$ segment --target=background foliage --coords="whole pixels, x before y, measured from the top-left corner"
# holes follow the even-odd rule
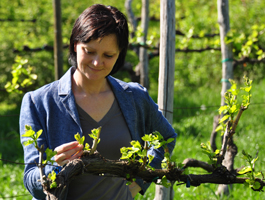
[[[23,162],[23,151],[19,141],[18,117],[21,99],[24,94],[8,94],[4,89],[5,84],[12,79],[11,71],[17,55],[29,60],[28,65],[32,66],[33,72],[38,78],[28,90],[32,90],[54,80],[53,52],[44,50],[38,51],[28,51],[29,49],[44,48],[48,46],[53,46],[53,12],[52,1],[44,0],[33,1],[29,0],[0,0],[0,72],[0,128],[0,158],[19,162]],[[200,143],[208,141],[212,130],[213,116],[217,114],[217,110],[220,104],[221,78],[221,54],[219,50],[213,50],[200,53],[191,53],[177,52],[175,56],[175,87],[173,127],[179,135],[174,153],[179,156],[179,163],[188,157],[204,160],[208,159],[200,152]],[[208,34],[219,33],[217,18],[217,8],[216,1],[176,0],[176,28],[185,35],[176,35],[176,49],[185,49],[220,48],[219,37],[204,37]],[[253,89],[253,103],[243,117],[239,125],[235,139],[240,152],[244,149],[254,156],[258,150],[260,158],[256,167],[260,170],[265,161],[261,156],[265,154],[264,143],[264,117],[263,112],[265,97],[264,67],[264,63],[254,64],[244,63],[237,66],[234,70],[235,80],[240,81],[245,74],[254,80]],[[234,43],[234,59],[240,59],[240,52],[254,31],[254,24],[260,32],[265,20],[265,15],[264,11],[265,1],[261,0],[232,0],[230,4],[230,26],[233,31],[231,37]],[[23,165],[15,165],[11,163],[0,161],[0,197],[28,194],[23,185]],[[69,0],[62,2],[62,18],[63,44],[67,46],[74,21],[83,10],[93,3],[110,4],[107,0],[93,0],[79,1]],[[215,196],[216,185],[206,184],[200,187],[187,189],[183,186],[175,187],[175,199],[227,199]],[[158,73],[159,57],[154,57],[149,61],[150,94],[155,101],[157,100]],[[231,194],[233,199],[262,199],[262,194],[247,190],[241,185],[236,185]],[[150,21],[149,38],[154,34],[153,45],[159,40],[159,21]],[[150,0],[150,15],[159,19],[159,0]],[[132,5],[135,16],[140,17],[141,0],[134,0]],[[133,51],[129,51],[126,60],[136,66],[139,59]],[[136,199],[152,199],[154,195],[154,184],[143,197],[137,195]],[[124,1],[114,0],[110,3],[125,13]],[[68,59],[68,52],[67,47],[64,51],[64,72],[69,68]],[[129,81],[128,72],[119,72],[116,77]],[[239,167],[245,164],[239,152],[235,166]],[[257,58],[257,51],[251,44],[249,57]],[[265,40],[264,33],[258,36],[259,44],[264,44]],[[13,199],[31,199],[30,196],[21,196]],[[201,173],[201,170],[191,170],[191,173]],[[198,38],[194,38],[195,34]]]

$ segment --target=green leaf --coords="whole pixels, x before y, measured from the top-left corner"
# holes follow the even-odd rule
[[[22,136],[23,137],[32,137],[35,133],[32,129],[31,130],[27,130]]]
[[[261,172],[255,172],[253,173],[255,177],[262,175]]]
[[[162,145],[163,147],[163,143],[159,142],[159,140],[155,140],[157,141],[153,141],[152,144],[154,147],[154,149],[157,149],[161,147]]]
[[[221,123],[227,120],[230,116],[231,115],[227,115],[223,116],[223,118],[218,122]]]
[[[248,86],[250,87],[245,87],[245,89],[243,89],[247,92],[251,92],[250,91],[252,87],[253,86]]]
[[[147,151],[148,150],[144,149],[143,150],[138,152],[138,156],[142,157],[146,157],[147,155]],[[137,149],[137,151],[138,151],[138,150]]]
[[[28,140],[24,142],[23,143],[24,146],[29,146],[27,145],[33,144],[34,141],[30,139],[31,140]]]
[[[141,149],[142,147],[139,141],[133,141],[135,140],[131,141],[131,145],[135,148]]]
[[[233,105],[230,109],[230,113],[234,113],[238,111],[236,110],[238,110],[236,105]]]
[[[166,142],[166,143],[170,143],[174,141],[176,139],[172,138],[169,138]]]
[[[45,152],[47,157],[50,158],[51,158],[57,154],[57,151],[54,151],[48,148],[45,150]]]
[[[48,174],[48,178],[53,181],[57,180],[56,179],[56,174],[54,170],[52,172]]]
[[[220,150],[218,149],[216,149],[215,153],[216,155],[220,153]]]
[[[162,135],[157,131],[153,133],[153,134],[157,136],[157,140],[163,140],[164,139]]]
[[[80,138],[80,142],[78,143],[83,144],[84,143],[85,137],[83,136]]]
[[[98,136],[101,129],[101,127],[91,130],[91,134],[89,134],[90,137],[95,140],[98,139]]]
[[[258,157],[256,158],[251,161],[251,164],[254,164],[258,159]]]
[[[217,132],[221,130],[223,130],[224,127],[223,124],[221,124],[217,126],[215,130]]]
[[[34,139],[38,139],[42,133],[44,131],[42,129],[40,130],[36,133],[36,138]]]
[[[75,139],[78,141],[80,141],[80,134],[78,133],[74,135]]]
[[[57,187],[57,183],[56,182],[52,182],[50,186],[50,189],[55,188]]]
[[[35,74],[31,74],[29,75],[31,79],[36,80],[38,76]]]
[[[42,163],[44,165],[48,164],[48,161],[47,160],[43,160]]]
[[[243,150],[242,149],[242,153],[244,157],[247,161],[253,158],[252,157],[252,156],[248,154],[248,153]]]
[[[250,166],[248,166],[243,168],[237,173],[240,174],[245,174],[251,172],[252,172],[252,170]]]
[[[48,174],[48,177],[52,182],[50,186],[50,189],[55,188],[57,187],[57,183],[55,182],[56,178],[56,174],[54,170],[52,172]]]
[[[166,162],[161,162],[161,168],[163,169],[167,169],[167,165]]]
[[[255,37],[256,39],[259,34],[257,30],[254,30],[252,33],[253,40]]]
[[[10,86],[11,88],[12,83],[11,85],[11,82],[7,82],[5,86],[5,87],[7,90]]]
[[[143,136],[142,139],[144,141],[152,141],[152,139],[153,139],[151,134],[147,135],[147,134]]]
[[[167,176],[163,176],[161,180],[162,181],[162,185],[167,188],[171,186],[171,183],[169,182],[168,181],[166,177]]]
[[[221,106],[219,109],[219,114],[225,113],[223,114],[225,114],[229,108],[226,104],[225,106]]]
[[[84,143],[85,137],[84,136],[82,137],[81,138],[79,133],[78,133],[74,135],[75,138],[79,143],[80,144],[82,145]]]
[[[253,188],[257,190],[258,189],[261,187],[260,182],[256,181],[255,181],[253,185]]]
[[[151,163],[154,158],[154,156],[149,154],[148,153],[148,157],[149,161],[147,162]]]
[[[247,41],[246,45],[249,46],[251,46],[253,43],[254,42],[250,40],[248,41]]]
[[[258,50],[256,54],[258,55],[262,55],[263,54],[263,50],[260,49],[259,52]]]
[[[53,158],[57,153],[57,152],[52,150],[48,148],[45,150],[46,155],[46,159],[47,161],[52,163],[52,164],[56,161],[52,160],[52,156]]]
[[[120,159],[130,159],[133,155],[132,151],[132,147],[122,147],[120,150],[120,151],[122,154],[122,155]]]
[[[87,143],[86,142],[84,149],[85,150],[90,151],[91,149],[90,150],[90,145]]]
[[[29,125],[25,125],[25,131],[32,130],[32,127]]]
[[[251,184],[251,180],[250,179],[246,179],[245,181],[249,186]]]
[[[128,152],[128,148],[124,147],[122,147],[121,149],[120,147],[120,151],[123,155],[123,153],[127,153]]]

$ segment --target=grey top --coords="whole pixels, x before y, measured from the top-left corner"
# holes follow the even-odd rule
[[[102,156],[108,159],[117,160],[121,157],[120,148],[130,146],[131,136],[128,128],[118,104],[115,99],[110,109],[104,117],[98,123],[86,113],[82,108],[77,105],[79,116],[81,123],[82,128],[85,138],[85,143],[89,143],[90,146],[92,146],[92,139],[87,135],[91,133],[91,130],[100,126],[102,127],[101,132],[100,138],[101,140],[97,147],[97,149]],[[123,178],[109,177],[104,177],[96,176],[89,174],[84,174],[71,181],[68,192],[67,199],[72,200],[81,200],[85,199],[94,200],[131,200],[133,199],[130,192],[125,180]]]

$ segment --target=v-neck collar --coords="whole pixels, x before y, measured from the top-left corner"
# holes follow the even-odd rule
[[[112,112],[115,107],[116,100],[115,98],[112,104],[112,105],[108,111],[103,117],[100,121],[96,122],[98,121],[95,120],[85,111],[77,104],[78,112],[81,112],[81,115],[85,117],[89,123],[95,127],[103,126],[108,121],[110,116]]]

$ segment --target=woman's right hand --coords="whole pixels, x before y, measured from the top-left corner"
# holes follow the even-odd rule
[[[80,145],[77,141],[73,141],[75,142],[66,143],[55,148],[54,151],[57,151],[57,153],[54,158],[56,162],[57,162],[59,166],[62,166],[75,159],[80,157],[83,153],[83,145]]]

